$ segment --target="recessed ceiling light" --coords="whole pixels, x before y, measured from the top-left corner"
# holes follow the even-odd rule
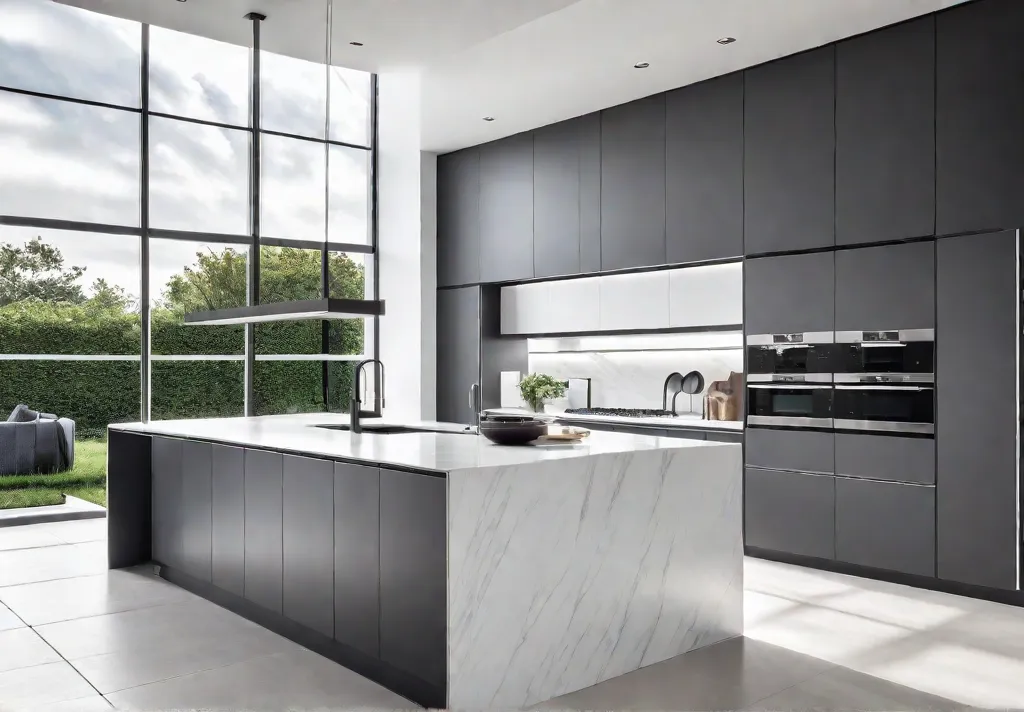
[[[484,118],[483,116],[483,120],[487,122],[492,122],[495,120],[494,117],[489,116],[485,116]]]
[[[716,40],[716,42],[723,45],[727,45],[736,42],[736,38],[732,37],[724,37]]]
[[[634,65],[634,68],[641,69],[647,68],[650,66],[648,62],[639,62]]]
[[[348,43],[350,44],[350,45],[359,47],[363,46],[363,42],[353,41],[352,41]]]

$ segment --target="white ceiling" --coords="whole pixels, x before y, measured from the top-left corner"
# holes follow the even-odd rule
[[[726,73],[953,5],[964,0],[334,0],[332,63],[375,72],[414,71],[422,73],[422,145],[425,150],[448,151],[494,139]],[[73,5],[240,44],[249,43],[249,29],[243,15],[254,10],[268,15],[262,34],[266,50],[322,61],[326,55],[325,0],[63,0]],[[714,41],[726,35],[738,40],[724,47]],[[634,62],[650,62],[648,69],[633,69]],[[365,43],[361,48],[347,44],[353,40]]]

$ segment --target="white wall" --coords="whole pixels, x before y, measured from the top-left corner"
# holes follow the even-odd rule
[[[420,151],[420,78],[412,73],[387,73],[379,75],[378,95],[378,190],[380,294],[386,303],[386,313],[380,320],[380,357],[386,368],[385,413],[388,418],[433,420],[436,409],[436,155]]]

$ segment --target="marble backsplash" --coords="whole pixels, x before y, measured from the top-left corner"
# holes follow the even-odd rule
[[[713,381],[727,379],[731,372],[743,373],[743,352],[741,348],[714,350],[673,350],[535,353],[529,354],[529,371],[544,373],[561,379],[576,378],[591,378],[591,403],[593,407],[640,408],[661,408],[663,383],[669,374],[676,371],[684,375],[693,370],[702,372],[705,382],[705,392]],[[677,413],[702,413],[703,393],[692,397],[682,393],[676,400]]]

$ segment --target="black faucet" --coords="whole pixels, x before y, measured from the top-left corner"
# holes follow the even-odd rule
[[[673,372],[667,377],[663,387],[663,398],[662,411],[669,411],[669,404],[668,400],[669,396],[668,389],[673,387],[671,408],[671,412],[675,415],[675,399],[682,390],[683,382],[683,376],[678,372]]]
[[[350,411],[350,431],[357,434],[362,432],[361,418],[370,417],[380,417],[381,413],[374,411],[361,411],[361,375],[365,365],[373,363],[379,366],[380,372],[379,394],[375,396],[375,401],[379,401],[380,411],[384,406],[384,384],[385,376],[383,363],[378,359],[371,358],[361,361],[356,365]]]

